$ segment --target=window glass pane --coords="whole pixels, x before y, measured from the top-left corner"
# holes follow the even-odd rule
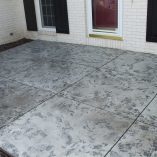
[[[48,24],[47,20],[47,16],[43,16],[43,22],[46,27]]]
[[[53,0],[46,0],[47,5],[51,5],[51,1]]]
[[[50,16],[48,16],[48,25],[52,25],[53,24],[52,21],[52,17]]]
[[[46,5],[45,0],[41,0],[42,4],[45,5],[45,3]]]
[[[53,0],[40,0],[41,11],[42,25],[44,27],[51,27],[55,26],[55,20],[54,11]]]
[[[118,28],[118,0],[92,0],[93,10],[93,28],[96,29],[103,29],[116,30],[114,29]]]
[[[42,6],[42,11],[43,15],[46,15],[47,14],[46,7],[47,6]]]
[[[49,15],[50,16],[52,11],[51,10],[51,6],[47,6],[47,15]]]

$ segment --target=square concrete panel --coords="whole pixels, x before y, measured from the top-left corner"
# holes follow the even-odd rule
[[[62,90],[75,82],[79,80],[87,74],[95,70],[94,68],[84,66],[69,62],[65,62],[53,60],[54,61],[49,62],[41,63],[36,64],[32,66],[28,69],[14,76],[13,79],[18,80],[16,81],[22,82],[35,87],[39,87],[44,89],[53,91],[54,92],[58,92]]]
[[[157,137],[157,128],[152,126],[141,123],[140,124],[139,122],[134,124],[117,144],[106,157],[156,157],[157,155],[157,143],[156,145]]]
[[[155,126],[156,128],[157,126],[157,96],[150,104],[146,109],[141,115],[138,120],[144,123]]]
[[[105,64],[111,61],[120,55],[126,52],[117,49],[113,49],[97,47],[90,46],[80,45],[71,44],[59,53],[57,53],[58,55],[54,58],[57,60],[67,61],[72,62],[79,64],[80,64],[93,67],[100,67]]]
[[[36,88],[27,86],[28,85],[23,85],[14,81],[10,81],[5,79],[0,78],[0,127],[4,126],[5,125],[9,122],[13,120],[27,112],[41,103],[45,100],[53,95],[53,93],[48,91],[41,90]]]
[[[15,156],[26,157],[43,156],[47,157],[51,156],[64,157],[103,157],[106,153],[112,157],[132,157],[136,156],[156,157],[156,112],[157,66],[157,59],[156,55],[131,52],[125,52],[121,50],[71,44],[42,41],[38,40],[14,48],[1,53],[0,56],[0,133],[0,147]]]
[[[123,116],[135,119],[140,113],[143,110],[156,94],[156,88],[152,86],[151,85],[150,83],[143,81],[136,81],[136,79],[126,75],[117,74],[113,76],[109,71],[102,69],[104,70],[97,71],[87,76],[80,81],[76,84],[61,93],[61,95],[92,106],[113,112],[117,114],[118,115],[123,115]]]
[[[57,96],[30,112],[0,131],[0,146],[11,153],[16,156],[27,156],[32,157],[36,156],[41,157],[55,156],[60,157],[75,157],[73,156],[82,157],[82,156],[89,157],[94,156],[101,157],[105,155],[105,154],[120,137],[122,135],[132,122],[132,120],[122,118],[114,114],[97,109],[87,105],[77,103],[77,102],[60,97]]]
[[[144,81],[149,83],[157,87],[157,55],[149,54],[138,53],[134,52],[129,52],[128,50],[128,52],[122,55],[112,62],[105,66],[103,67],[114,76],[116,75],[120,75],[120,74],[128,77],[133,78],[137,81]],[[102,69],[103,71],[103,68]]]

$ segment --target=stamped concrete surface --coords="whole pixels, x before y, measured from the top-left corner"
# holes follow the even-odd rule
[[[114,49],[63,43],[42,41],[37,40],[0,53],[0,147],[7,151],[16,157],[102,157],[157,157],[157,146],[156,142],[157,138],[157,115],[157,56],[152,54],[148,54],[125,51]]]

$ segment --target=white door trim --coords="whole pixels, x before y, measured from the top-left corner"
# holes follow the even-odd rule
[[[122,33],[123,29],[122,30],[123,14],[123,0],[118,0],[118,27],[115,31],[103,30],[93,29],[92,14],[92,0],[86,0],[87,16],[88,34],[92,34],[103,35],[114,35],[114,36],[116,35],[122,37]]]

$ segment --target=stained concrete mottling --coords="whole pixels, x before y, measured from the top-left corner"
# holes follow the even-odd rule
[[[152,54],[148,54],[125,51],[114,49],[63,43],[42,41],[37,40],[6,51],[0,54],[0,147],[17,157],[101,157],[105,156],[110,157],[156,157],[157,153],[157,146],[156,142],[157,138],[157,120],[156,116],[157,100],[157,56]]]

